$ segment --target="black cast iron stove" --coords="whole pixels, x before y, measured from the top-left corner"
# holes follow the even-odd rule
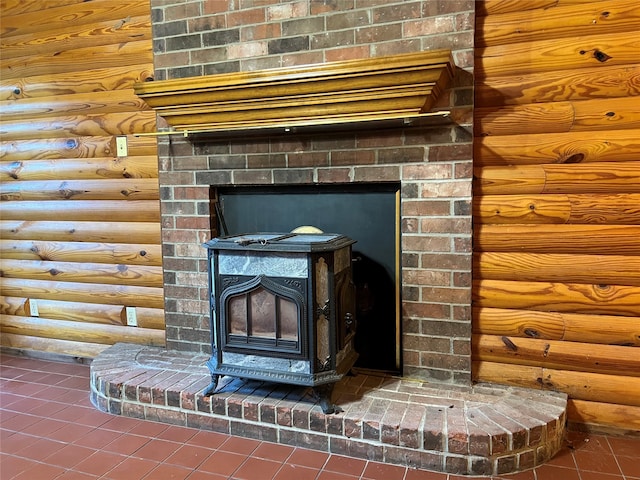
[[[351,245],[356,242],[343,235],[319,233],[255,233],[211,239],[205,246],[208,250],[211,311],[212,356],[208,363],[213,383],[204,391],[205,395],[214,394],[220,376],[227,375],[237,377],[314,387],[324,413],[333,413],[336,407],[330,401],[334,384],[350,370],[357,358],[353,343],[356,328],[355,309],[355,287],[353,282]]]

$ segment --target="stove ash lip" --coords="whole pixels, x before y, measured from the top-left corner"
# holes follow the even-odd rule
[[[342,234],[308,233],[259,233],[254,233],[215,238],[203,244],[208,249],[211,308],[212,355],[207,365],[211,374],[211,384],[203,391],[204,396],[216,393],[219,378],[224,375],[310,387],[314,389],[324,413],[334,413],[337,408],[331,401],[332,387],[355,365],[358,355],[354,347],[356,299],[352,265],[352,245],[357,242]],[[297,341],[279,341],[284,333]]]

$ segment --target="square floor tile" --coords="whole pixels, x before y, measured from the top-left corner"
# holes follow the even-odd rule
[[[206,448],[193,445],[183,445],[169,457],[165,461],[165,463],[181,466],[194,469],[204,461],[208,457],[212,454],[212,450]]]
[[[103,475],[114,468],[128,457],[111,452],[98,451],[86,458],[75,466],[73,469],[80,472],[99,476]]]
[[[315,480],[319,472],[319,469],[313,468],[302,467],[298,465],[290,464],[284,464],[276,474],[273,478],[273,480]]]
[[[405,467],[374,462],[369,462],[366,466],[361,479],[374,480],[404,480],[406,469]]]
[[[332,455],[328,460],[324,468],[325,470],[360,477],[366,465],[366,461],[359,459],[336,455]]]
[[[148,478],[154,480],[184,480],[192,473],[191,469],[186,468],[174,465],[162,464],[158,466],[148,474]]]
[[[264,442],[257,447],[252,453],[252,457],[266,459],[280,462],[284,462],[291,455],[294,450],[294,447],[276,444],[268,442]]]
[[[159,463],[155,461],[137,458],[127,458],[106,474],[101,478],[108,479],[118,480],[122,479],[131,480],[136,480],[144,478],[147,474],[157,467]]]
[[[231,476],[240,466],[246,459],[245,455],[222,451],[215,451],[199,466],[198,470],[222,475]]]
[[[240,454],[247,455],[251,454],[260,444],[261,442],[251,439],[240,437],[229,437],[219,448],[219,450]]]
[[[273,477],[280,468],[282,464],[281,463],[264,459],[250,457],[233,473],[233,477],[239,480],[263,480],[272,479]]]
[[[164,461],[176,452],[181,447],[180,443],[157,439],[151,439],[133,454],[133,456],[151,460]]]
[[[325,465],[330,455],[329,453],[297,448],[289,457],[285,462],[288,464],[320,469]]]
[[[43,460],[47,463],[65,468],[70,469],[82,461],[96,452],[96,450],[73,444],[68,444],[58,450]]]

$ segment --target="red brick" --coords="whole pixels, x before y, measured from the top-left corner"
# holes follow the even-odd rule
[[[420,303],[403,301],[403,311],[406,316],[439,319],[448,319],[451,315],[451,307],[448,305],[423,302]]]
[[[294,168],[320,166],[327,166],[329,163],[328,152],[294,152],[287,155],[288,159],[288,166]]]
[[[389,166],[385,167],[357,167],[353,169],[354,177],[354,181],[361,182],[397,181],[400,177],[400,168],[396,166]]]
[[[428,199],[412,200],[405,199],[402,203],[402,214],[407,215],[426,216],[424,215],[439,216],[451,215],[451,202],[447,200]]]
[[[425,218],[421,220],[421,231],[424,233],[436,234],[437,233],[445,233],[458,234],[462,233],[471,234],[471,218],[454,218]]]
[[[317,170],[317,180],[322,183],[350,183],[351,179],[351,172],[352,172],[350,168],[332,168],[324,169],[322,168]]]
[[[402,238],[402,247],[404,252],[449,252],[451,240],[445,236],[411,236],[407,235]]]
[[[226,16],[227,22],[227,26],[230,27],[242,26],[256,24],[263,24],[267,18],[267,14],[265,8],[247,8],[237,11],[227,11]]]
[[[280,37],[282,33],[281,23],[264,23],[266,24],[254,25],[241,25],[240,34],[240,38],[242,42],[276,38]]]
[[[429,162],[464,160],[470,160],[472,157],[472,144],[462,144],[460,145],[435,146],[429,147]]]
[[[236,184],[242,184],[246,185],[255,184],[272,184],[272,172],[268,170],[249,170],[245,171],[239,170],[234,172],[233,179]]]
[[[407,268],[402,271],[403,284],[409,284],[425,286],[447,286],[451,284],[451,273],[447,271],[441,271],[426,269],[411,269]]]
[[[453,16],[439,16],[437,17],[425,18],[403,22],[403,33],[405,38],[448,33],[455,31],[456,25],[456,18]]]
[[[342,61],[347,60],[368,58],[369,56],[370,50],[369,46],[345,46],[347,47],[332,49],[325,52],[326,62]]]
[[[398,23],[392,24],[382,24],[358,28],[355,32],[355,41],[359,44],[365,43],[366,44],[372,43],[375,41],[390,41],[402,38],[402,24]]]
[[[375,151],[373,150],[357,149],[359,150],[338,150],[330,152],[330,160],[332,166],[359,165],[375,164]]]
[[[445,431],[445,414],[444,409],[432,407],[427,407],[423,429],[424,429],[423,438],[423,448],[426,450],[443,452],[445,449],[446,441],[443,431]]]
[[[402,167],[402,179],[406,181],[421,180],[449,179],[453,177],[451,164],[441,163],[432,164],[428,163],[423,163],[418,165],[407,165]]]
[[[209,0],[203,4],[203,13],[205,14],[226,13],[229,8],[228,0]]]

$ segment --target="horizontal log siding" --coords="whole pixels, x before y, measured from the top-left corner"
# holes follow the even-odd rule
[[[487,0],[478,3],[476,22],[476,63],[474,127],[474,217],[473,374],[475,379],[566,392],[570,397],[569,419],[573,422],[625,429],[640,429],[640,275],[640,63],[640,44],[636,33],[640,28],[640,10],[633,0],[576,1],[572,0],[532,0],[525,2]]]
[[[150,8],[149,1],[129,0],[86,2],[79,0],[4,0],[0,36],[3,59],[0,71],[0,215],[0,334],[2,347],[91,358],[116,341],[164,346],[164,308],[157,149],[155,138],[134,135],[156,130],[155,114],[133,94],[132,84],[153,79]],[[127,152],[117,152],[117,136],[126,140]]]

